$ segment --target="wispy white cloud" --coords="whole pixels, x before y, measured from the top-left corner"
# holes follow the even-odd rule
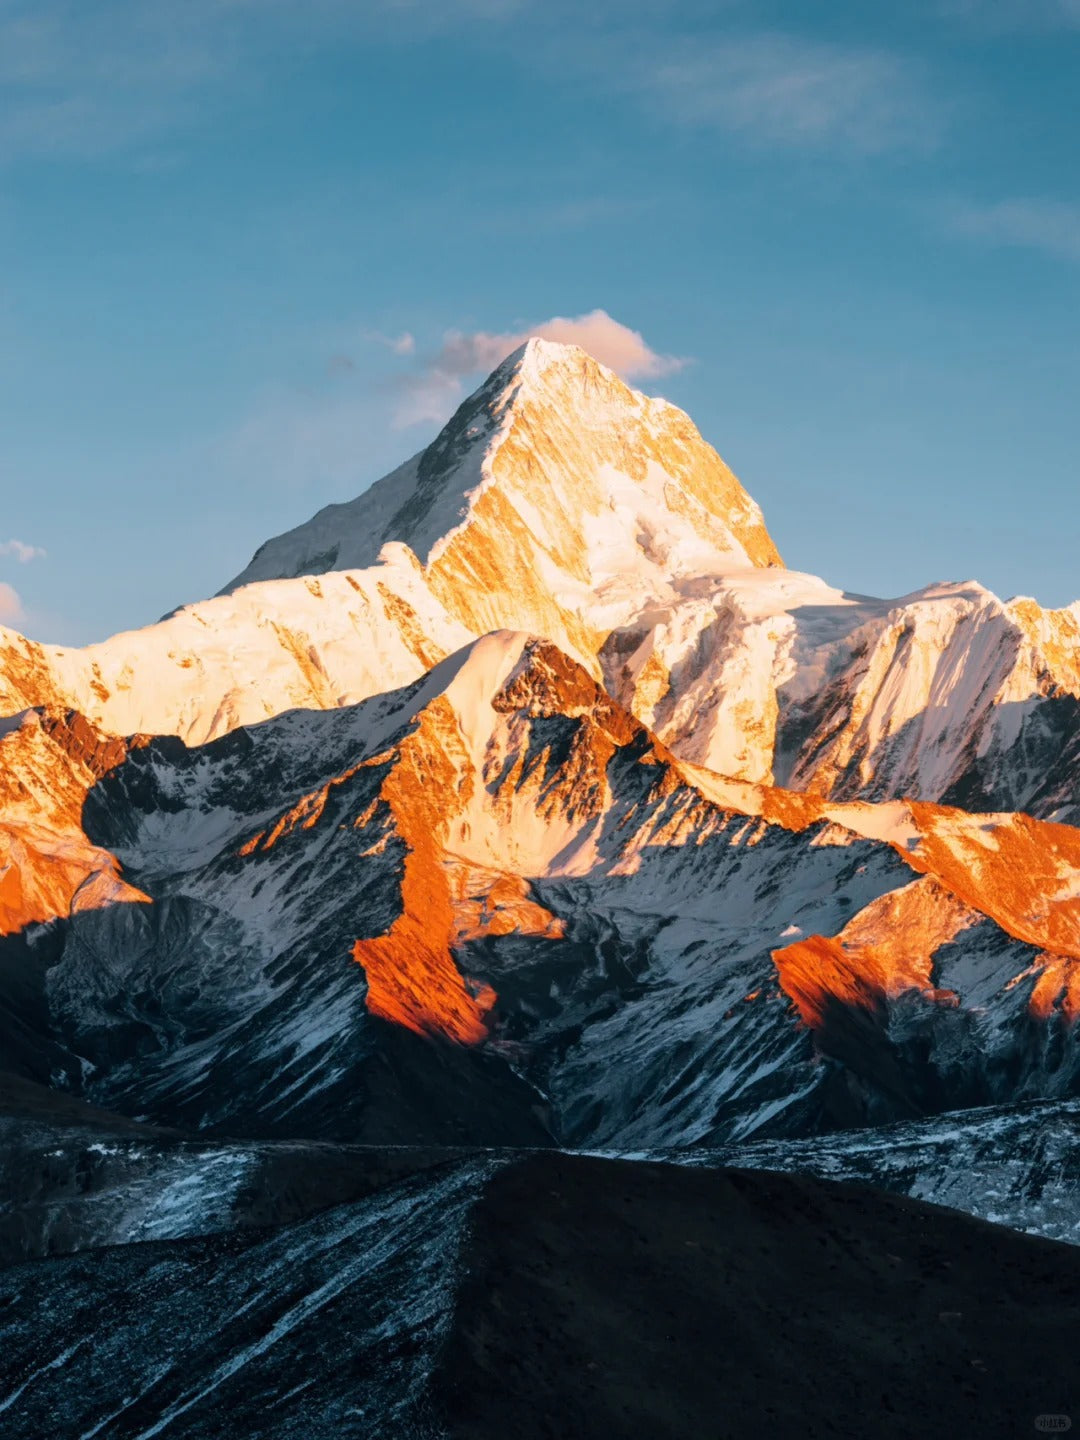
[[[274,490],[314,489],[329,498],[349,498],[407,457],[400,432],[422,424],[431,430],[445,423],[471,386],[532,335],[580,345],[628,378],[647,379],[670,374],[687,363],[684,358],[658,353],[640,334],[600,309],[578,317],[555,317],[534,326],[496,331],[450,331],[432,348],[402,345],[405,332],[388,348],[395,360],[380,355],[373,366],[371,350],[348,346],[330,359],[329,372],[303,391],[281,387],[265,392],[240,424],[219,442],[210,464],[218,466],[234,487],[268,486]],[[352,330],[376,346],[386,339],[380,332]]]
[[[182,0],[4,0],[0,4],[0,161],[59,156],[91,157],[119,151],[132,152],[204,120],[213,103],[233,104],[243,91],[258,92],[279,65],[301,52],[346,39],[411,44],[471,21],[488,25],[513,17],[529,0],[440,0],[438,6],[417,0]]]
[[[23,618],[24,613],[21,599],[16,590],[6,582],[0,581],[0,623],[11,624],[17,622]]]
[[[10,556],[15,558],[21,563],[25,564],[35,559],[46,557],[46,552],[43,548],[25,543],[17,539],[12,539],[0,542],[0,556]]]
[[[918,64],[890,51],[849,46],[780,33],[756,33],[660,50],[650,61],[630,67],[626,78],[672,120],[691,127],[723,129],[758,144],[805,147],[828,146],[865,154],[933,146],[942,133],[947,118]]]
[[[640,332],[627,327],[600,308],[577,317],[553,317],[533,326],[502,332],[476,331],[448,331],[439,350],[424,361],[420,369],[399,379],[401,395],[393,423],[399,428],[444,420],[465,394],[465,381],[494,369],[503,359],[532,336],[579,346],[626,379],[650,379],[673,373],[687,365],[687,358],[658,353],[645,340]]]
[[[687,358],[657,353],[644,339],[641,333],[617,321],[601,307],[577,317],[553,317],[533,326],[506,332],[448,332],[436,361],[439,367],[461,375],[492,368],[532,336],[582,347],[602,363],[627,378],[652,378],[676,372],[688,363]]]
[[[1080,0],[938,0],[938,12],[946,18],[971,22],[987,30],[1000,32],[1018,30],[1037,31],[1080,28]]]
[[[0,5],[0,159],[146,151],[204,120],[215,105],[265,91],[270,76],[299,53],[338,43],[415,44],[471,26],[488,46],[511,42],[516,53],[526,46],[559,86],[575,75],[592,86],[646,100],[678,124],[720,128],[761,144],[838,146],[865,154],[932,144],[943,128],[945,108],[916,63],[887,49],[846,45],[786,33],[733,31],[716,14],[736,7],[713,6],[713,24],[692,40],[672,39],[673,28],[660,9],[625,3],[571,8],[550,0],[367,0],[92,0],[4,0]],[[1033,4],[1080,17],[1080,0],[1030,0]],[[590,223],[587,200],[555,220],[564,224]],[[976,9],[993,0],[970,0]]]
[[[416,345],[415,337],[407,330],[396,336],[388,336],[378,331],[370,330],[364,332],[364,338],[387,348],[394,354],[401,357],[412,355],[415,351]]]
[[[260,93],[281,64],[326,45],[357,42],[408,45],[472,27],[489,46],[512,41],[516,53],[526,46],[559,85],[575,75],[604,90],[645,99],[678,124],[721,128],[762,144],[840,146],[863,154],[925,146],[939,137],[946,110],[917,63],[888,49],[848,45],[779,32],[731,30],[726,20],[738,7],[713,5],[711,26],[692,40],[678,40],[662,8],[624,3],[572,8],[551,0],[351,0],[40,0],[4,0],[0,5],[0,159],[147,150],[205,119],[216,103],[232,105],[246,93]],[[1080,0],[1021,0],[1023,4],[1080,21]],[[1022,5],[1020,0],[938,0],[983,11]],[[561,223],[580,223],[572,206]],[[576,207],[589,223],[587,201]]]
[[[69,0],[9,0],[0,11],[0,160],[65,156],[85,157],[134,147],[197,114],[197,104],[209,85],[231,73],[235,64],[221,23],[208,24],[204,0],[170,10],[156,0],[140,6],[129,0],[96,0],[92,6]]]
[[[954,234],[971,238],[991,245],[1031,249],[1068,261],[1080,263],[1080,205],[1046,198],[1010,198],[987,203],[959,202],[945,207],[946,227]]]

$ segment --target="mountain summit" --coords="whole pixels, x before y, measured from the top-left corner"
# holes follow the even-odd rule
[[[347,504],[329,506],[297,529],[268,541],[221,595],[183,608],[159,624],[80,650],[41,646],[0,626],[0,716],[40,706],[79,712],[113,736],[174,733],[195,744],[296,707],[327,709],[347,706],[414,681],[467,642],[495,629],[540,634],[571,656],[680,757],[732,777],[842,799],[916,798],[1064,820],[1080,815],[1074,780],[1080,763],[1080,606],[1050,612],[1027,600],[1004,602],[976,583],[934,585],[894,601],[855,596],[782,566],[758,507],[682,411],[635,391],[579,348],[533,338],[508,357],[462,406],[428,448]]]
[[[511,354],[462,405],[429,447],[348,504],[328,506],[305,524],[267,542],[226,591],[257,581],[361,568],[374,564],[387,544],[411,551],[440,603],[475,634],[509,624],[548,635],[589,658],[609,631],[646,605],[672,599],[687,578],[781,563],[758,506],[681,409],[632,389],[579,347],[533,338]]]

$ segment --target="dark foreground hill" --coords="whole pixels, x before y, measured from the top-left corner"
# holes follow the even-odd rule
[[[371,1195],[287,1225],[161,1243],[124,1245],[20,1264],[0,1273],[0,1432],[8,1440],[256,1435],[283,1440],[346,1436],[399,1440],[612,1437],[874,1436],[1009,1437],[1035,1433],[1036,1416],[1070,1414],[1076,1395],[1075,1339],[1080,1323],[1080,1250],[1019,1234],[903,1197],[796,1175],[701,1169],[536,1152],[458,1157],[389,1183]]]

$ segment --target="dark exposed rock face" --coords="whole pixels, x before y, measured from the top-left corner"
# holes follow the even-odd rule
[[[232,1434],[291,1440],[338,1433],[391,1440],[575,1437],[818,1436],[872,1433],[886,1437],[1024,1434],[1040,1413],[1068,1414],[1075,1406],[1073,1347],[1080,1310],[1080,1250],[1026,1237],[918,1202],[805,1177],[536,1154],[461,1158],[392,1179],[373,1193],[273,1229],[236,1229],[218,1236],[124,1246],[0,1271],[0,1310],[7,1326],[0,1358],[0,1411],[9,1440],[105,1433],[121,1437],[219,1437],[224,1416]]]
[[[170,736],[119,749],[71,715],[41,740],[71,792],[64,815],[92,865],[109,866],[127,887],[70,901],[70,914],[0,939],[0,1001],[9,1013],[8,1067],[129,1115],[202,1133],[411,1144],[713,1145],[897,1121],[969,1106],[1074,1095],[1080,1079],[1068,914],[1029,918],[1026,892],[964,857],[1016,853],[1022,864],[1068,865],[1065,827],[998,826],[991,841],[966,817],[926,811],[927,850],[881,843],[813,817],[822,802],[767,791],[758,816],[728,809],[575,661],[545,641],[493,635],[405,689],[339,712],[294,712],[193,748]]]

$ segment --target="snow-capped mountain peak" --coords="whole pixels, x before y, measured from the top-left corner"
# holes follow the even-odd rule
[[[471,639],[499,629],[542,636],[576,659],[680,757],[736,778],[843,798],[920,798],[1064,819],[1074,813],[1080,694],[1080,606],[1050,612],[1023,598],[1004,603],[977,582],[937,584],[894,601],[858,596],[782,567],[758,508],[682,410],[638,392],[578,347],[533,338],[509,355],[466,401],[426,449],[348,504],[329,506],[299,528],[264,544],[246,571],[221,596],[180,609],[163,622],[80,651],[40,646],[0,627],[0,714],[42,705],[79,711],[111,734],[175,733],[194,744],[296,706],[334,709],[410,683]]]
[[[584,654],[594,653],[598,637],[649,600],[668,596],[677,577],[780,563],[758,507],[681,410],[632,389],[580,348],[533,338],[511,354],[461,406],[429,447],[349,504],[327,507],[305,524],[266,543],[229,589],[258,580],[370,566],[387,541],[404,543],[420,558],[434,593],[475,633],[509,624],[546,633]]]

